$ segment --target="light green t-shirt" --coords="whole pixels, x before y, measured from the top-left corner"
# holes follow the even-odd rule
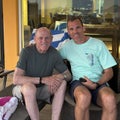
[[[94,82],[98,82],[101,77],[103,72],[103,70],[116,65],[116,62],[107,48],[103,42],[104,41],[99,40],[95,38],[90,37],[88,41],[83,44],[77,44],[72,40],[70,40],[63,45],[59,51],[63,58],[68,60],[70,62],[71,66],[72,73],[73,77],[73,80],[79,80],[79,78],[86,76],[91,80]]]

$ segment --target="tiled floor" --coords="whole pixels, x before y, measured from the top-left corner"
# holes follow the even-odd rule
[[[47,105],[41,110],[40,115],[40,120],[51,120],[51,105]],[[13,73],[10,73],[8,76],[7,82],[7,86],[13,83],[12,82]],[[1,91],[3,79],[0,78],[0,89]]]

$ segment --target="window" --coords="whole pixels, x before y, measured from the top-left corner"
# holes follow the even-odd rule
[[[30,39],[30,37],[34,28],[37,28],[41,26],[45,26],[51,29],[55,29],[56,25],[57,24],[61,23],[66,22],[67,16],[70,14],[74,15],[78,15],[82,16],[84,24],[86,28],[86,33],[93,34],[104,34],[105,36],[111,36],[110,40],[109,38],[105,41],[109,41],[109,45],[111,40],[111,47],[109,46],[109,47],[114,54],[115,57],[120,57],[119,45],[119,41],[118,41],[120,36],[118,34],[120,31],[120,1],[118,0],[109,0],[64,0],[64,2],[60,0],[21,0],[22,4],[21,4],[23,9],[22,10],[22,18],[24,18],[24,22],[22,19],[22,27],[24,31],[23,34],[22,47],[25,47],[28,43]],[[105,42],[107,46],[108,46],[108,42]]]

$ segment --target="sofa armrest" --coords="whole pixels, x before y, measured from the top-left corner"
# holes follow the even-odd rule
[[[0,73],[0,78],[3,78],[3,84],[2,88],[3,90],[6,86],[7,78],[8,74],[12,73],[13,71],[14,73],[14,70],[10,70],[6,71],[4,69],[4,71]]]

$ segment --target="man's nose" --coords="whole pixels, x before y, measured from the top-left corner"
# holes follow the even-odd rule
[[[46,38],[44,38],[43,37],[42,42],[46,42]]]

